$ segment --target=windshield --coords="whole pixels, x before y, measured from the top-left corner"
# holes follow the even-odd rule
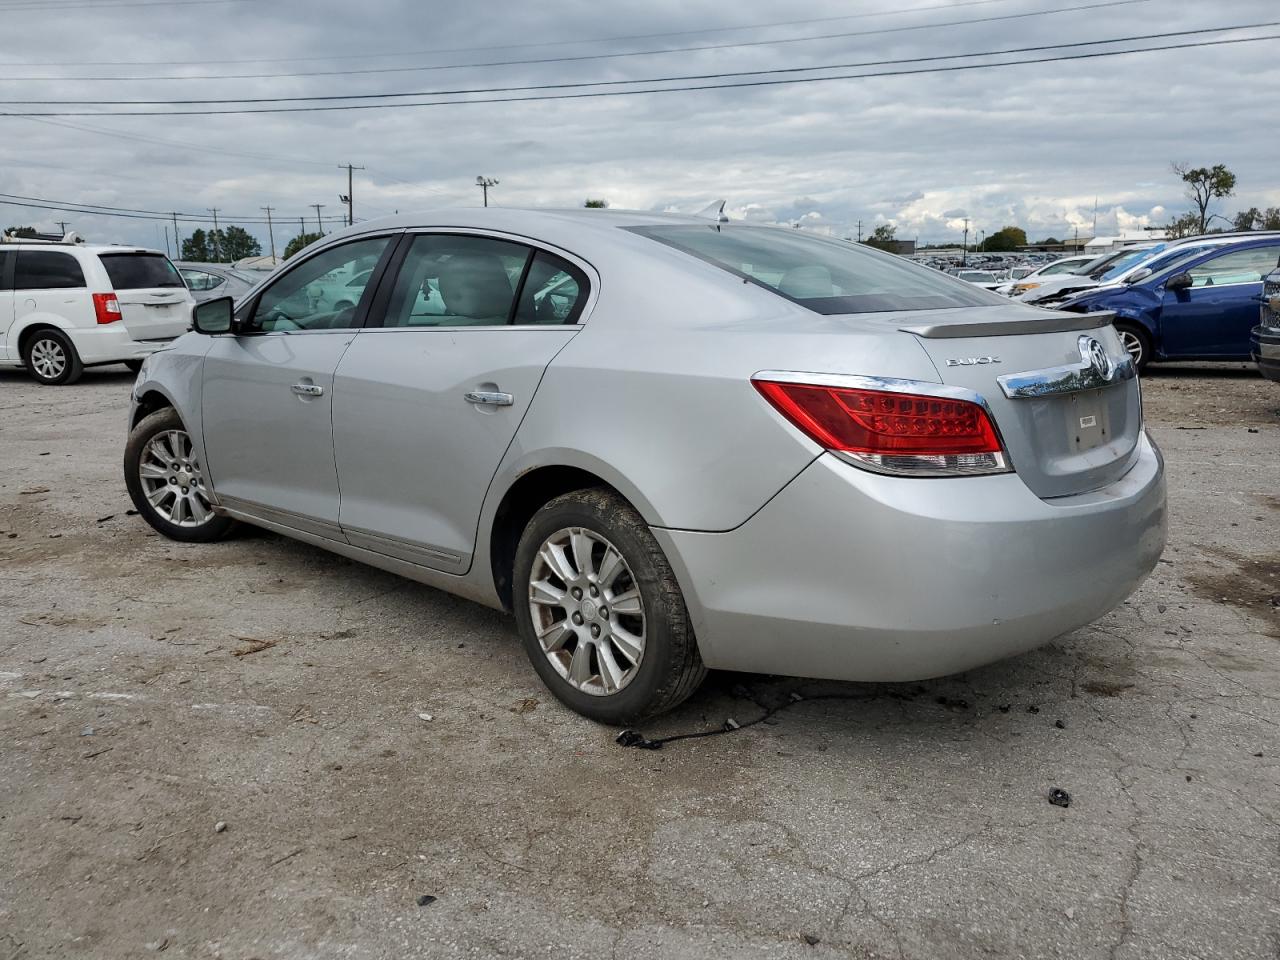
[[[1133,268],[1142,264],[1149,260],[1167,247],[1167,244],[1160,244],[1152,248],[1134,251],[1115,260],[1110,266],[1098,279],[1104,282],[1114,279]]]
[[[115,290],[132,290],[165,287],[186,287],[183,279],[168,258],[161,254],[139,253],[101,254],[100,259]]]
[[[723,224],[679,224],[622,228],[678,250],[760,286],[819,314],[834,314],[926,310],[1008,304],[1005,298],[890,254],[879,252],[862,245],[782,228]]]

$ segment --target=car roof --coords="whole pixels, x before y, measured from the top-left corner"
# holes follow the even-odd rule
[[[164,252],[148,248],[122,245],[98,244],[68,244],[53,242],[30,242],[19,241],[5,243],[1,249],[8,249],[17,248],[35,251],[72,252],[81,252],[90,254],[137,253],[153,254],[167,256]]]

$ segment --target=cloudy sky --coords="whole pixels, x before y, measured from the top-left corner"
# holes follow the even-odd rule
[[[891,221],[902,238],[957,242],[966,215],[976,233],[1017,223],[1034,238],[1092,233],[1096,198],[1099,234],[1164,222],[1187,206],[1169,163],[1225,164],[1239,176],[1238,190],[1220,211],[1280,205],[1280,173],[1275,154],[1280,118],[1280,39],[1008,67],[705,90],[508,103],[461,103],[345,111],[169,116],[16,117],[13,113],[234,109],[482,99],[632,89],[626,85],[442,96],[436,91],[626,81],[652,88],[910,70],[1280,33],[1280,26],[1212,33],[1189,32],[1280,20],[1276,0],[848,0],[600,2],[596,0],[495,0],[470,4],[423,0],[275,0],[0,0],[0,194],[201,216],[217,206],[221,222],[241,222],[267,246],[266,225],[239,221],[274,206],[279,247],[297,231],[298,217],[339,216],[348,162],[364,166],[355,179],[356,217],[481,202],[476,175],[498,178],[490,202],[516,206],[580,206],[586,197],[605,197],[613,207],[694,211],[721,197],[736,216],[804,225],[846,236]],[[0,226],[65,220],[90,239],[164,245],[163,223],[0,205]],[[883,63],[1173,33],[1166,38],[993,56]],[[15,101],[248,100],[270,102],[192,106],[123,106]],[[407,92],[426,95],[377,101],[273,100]],[[786,70],[797,72],[672,82],[655,78]]]

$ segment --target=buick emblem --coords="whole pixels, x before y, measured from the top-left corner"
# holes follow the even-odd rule
[[[1079,341],[1080,351],[1083,362],[1094,370],[1099,377],[1104,380],[1109,380],[1114,372],[1114,367],[1111,359],[1104,347],[1098,340],[1092,337],[1082,336]]]

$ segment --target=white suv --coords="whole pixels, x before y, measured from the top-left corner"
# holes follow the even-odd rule
[[[18,241],[0,243],[0,367],[24,367],[40,384],[67,384],[79,379],[84,366],[123,363],[136,371],[144,358],[190,329],[191,308],[195,301],[177,270],[163,253],[135,247],[86,245],[63,242]]]

